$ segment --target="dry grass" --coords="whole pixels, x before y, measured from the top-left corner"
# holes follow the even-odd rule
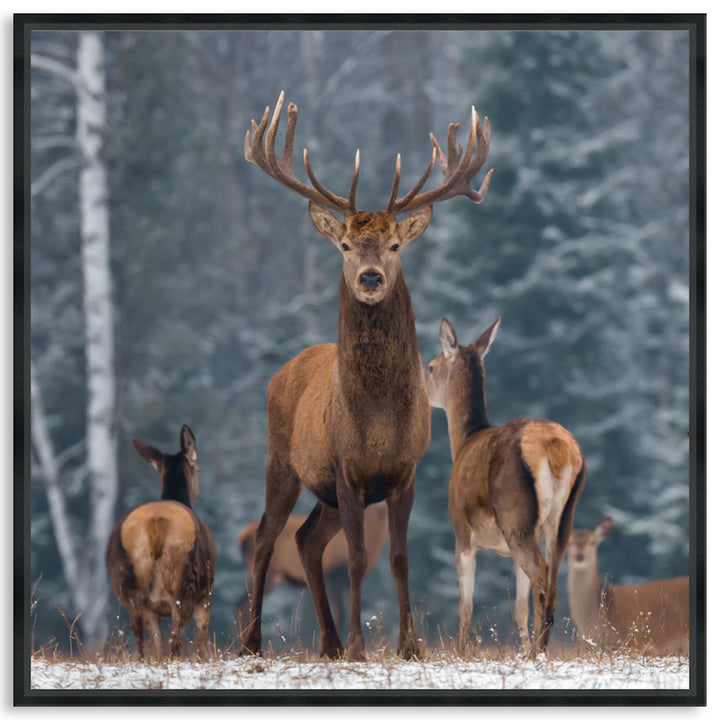
[[[520,664],[532,659],[518,644],[503,644],[496,639],[491,643],[482,643],[480,639],[481,627],[476,625],[464,650],[458,653],[455,637],[438,628],[438,641],[431,644],[423,637],[419,638],[419,651],[412,661],[444,665],[463,663],[489,663]],[[106,664],[119,665],[139,662],[128,630],[116,624],[102,648],[93,653],[84,646],[77,633],[77,617],[71,621],[62,609],[58,608],[67,625],[71,651],[60,651],[58,641],[51,641],[33,650],[32,657],[50,663]],[[546,659],[552,661],[573,661],[580,660],[600,665],[614,659],[642,660],[650,657],[646,650],[629,642],[621,648],[603,648],[581,641],[570,642],[554,637],[546,652]],[[366,629],[366,662],[389,668],[404,661],[397,653],[394,641],[389,638],[379,615],[368,622]],[[267,662],[278,661],[297,664],[336,663],[335,659],[321,658],[313,648],[305,647],[298,641],[289,647],[279,628],[277,637],[267,639],[262,657]],[[187,638],[179,660],[188,662],[202,662],[210,665],[238,659],[238,640],[234,638],[221,644],[214,635],[210,640],[207,660],[201,661],[197,656],[193,641]],[[158,658],[151,656],[144,661],[149,664],[163,666],[178,660],[167,656]]]
[[[413,661],[442,667],[466,663],[488,664],[501,663],[508,667],[519,667],[530,659],[519,643],[501,643],[494,624],[489,617],[471,628],[468,642],[462,653],[458,652],[455,635],[446,628],[437,627],[437,641],[431,642],[427,639],[424,613],[421,608],[414,613],[415,627],[419,630],[418,652]],[[102,647],[90,650],[83,644],[78,631],[78,615],[72,618],[58,605],[54,606],[67,627],[66,651],[57,640],[52,640],[39,647],[35,647],[34,632],[38,609],[34,596],[39,577],[31,595],[32,658],[48,664],[67,663],[97,666],[120,666],[138,663],[131,631],[118,615],[107,639]],[[580,661],[600,666],[615,661],[640,662],[651,657],[646,648],[632,636],[622,647],[606,648],[573,638],[567,625],[553,635],[545,655],[547,661]],[[278,623],[275,635],[267,638],[262,657],[245,667],[245,672],[265,672],[269,663],[279,662],[288,666],[325,664],[339,666],[345,663],[319,657],[314,647],[305,647],[298,639],[290,646]],[[396,652],[394,637],[390,638],[380,613],[365,623],[366,657],[368,664],[382,667],[388,671],[403,662]],[[214,634],[210,641],[207,660],[201,661],[186,631],[186,639],[179,661],[200,663],[207,667],[237,660],[239,647],[237,636],[220,644]],[[151,654],[144,663],[164,668],[178,660],[168,656],[155,658]],[[293,621],[299,631],[299,618],[296,614]],[[482,641],[483,634],[491,640]]]

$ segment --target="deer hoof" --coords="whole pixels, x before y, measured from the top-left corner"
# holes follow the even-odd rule
[[[349,661],[359,661],[363,662],[366,660],[365,653],[365,648],[364,641],[361,634],[351,634],[348,639],[345,655],[345,659]]]
[[[343,650],[342,643],[336,639],[335,640],[331,640],[321,643],[320,648],[320,657],[330,658],[330,660],[337,660],[343,656]]]
[[[408,661],[420,659],[422,650],[420,645],[415,641],[411,642],[399,646],[397,652],[403,659]]]
[[[343,657],[343,648],[341,644],[329,644],[322,647],[321,650],[321,657],[326,657],[332,660],[336,660]]]
[[[241,640],[240,645],[240,649],[238,653],[239,656],[255,655],[259,656],[263,655],[260,647],[260,643],[257,639],[253,638],[249,638],[245,641]]]
[[[345,660],[352,662],[365,662],[366,660],[364,649],[352,649],[348,648],[345,653]]]

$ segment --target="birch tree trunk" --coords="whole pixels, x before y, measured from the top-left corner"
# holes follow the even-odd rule
[[[118,489],[115,419],[115,393],[112,289],[110,261],[110,242],[107,179],[102,154],[105,125],[105,62],[102,35],[97,32],[82,32],[79,37],[77,61],[77,140],[82,159],[79,185],[86,351],[87,387],[87,459],[90,517],[86,547],[90,553],[88,606],[84,610],[82,625],[89,642],[95,642],[107,634],[107,621],[104,615],[108,596],[108,585],[104,560],[104,551],[113,522]]]
[[[89,516],[83,536],[75,536],[60,465],[52,445],[35,364],[31,366],[31,422],[33,443],[45,481],[46,495],[64,575],[73,603],[69,615],[80,613],[80,626],[84,643],[91,648],[107,636],[108,627],[106,613],[109,590],[104,558],[108,536],[113,526],[118,489],[117,456],[115,425],[115,397],[113,304],[110,259],[110,240],[107,178],[103,157],[103,134],[105,130],[105,60],[102,33],[89,31],[78,33],[77,67],[73,69],[56,60],[35,54],[31,58],[32,66],[48,72],[70,84],[74,90],[76,106],[76,134],[75,143],[80,161],[79,188],[87,397],[86,420],[86,461]],[[33,195],[39,194],[63,172],[77,164],[77,156],[58,161],[33,183]]]

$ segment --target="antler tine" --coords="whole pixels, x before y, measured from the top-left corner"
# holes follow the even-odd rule
[[[468,170],[476,172],[480,169],[487,159],[489,150],[490,136],[490,124],[487,117],[484,118],[484,129],[480,128],[477,112],[473,106],[472,110],[473,114],[473,128],[471,131],[471,137],[473,148],[477,141],[478,149],[473,159],[471,151],[469,152],[468,163]]]
[[[356,151],[354,172],[348,196],[348,209],[351,214],[357,212],[355,204],[355,197],[359,175],[360,159],[360,151],[358,148]]]
[[[488,172],[477,192],[471,188],[471,181],[486,161],[489,152],[490,126],[488,119],[484,118],[484,128],[480,128],[477,112],[473,106],[471,114],[471,128],[468,144],[464,155],[461,146],[456,145],[456,135],[460,124],[452,123],[448,126],[448,141],[447,156],[442,150],[434,135],[429,134],[433,145],[433,163],[436,153],[439,158],[439,164],[444,177],[438,186],[434,189],[418,194],[419,189],[427,178],[432,167],[432,163],[421,182],[413,190],[400,200],[395,202],[387,211],[393,214],[411,211],[427,205],[463,194],[468,196],[474,203],[480,203],[485,198],[493,170]]]
[[[395,204],[394,209],[391,203],[385,211],[393,213],[403,212],[406,205],[408,205],[421,189],[427,180],[434,166],[438,152],[439,147],[434,147],[432,153],[431,160],[423,175],[413,188]],[[441,161],[444,157],[440,149]],[[398,177],[398,185],[399,183],[399,175]]]
[[[284,92],[281,91],[271,119],[265,140],[265,156],[275,172],[279,172],[277,160],[275,153],[275,140],[278,128],[280,116],[284,100]]]
[[[270,173],[270,169],[268,165],[264,154],[262,151],[262,138],[269,119],[269,107],[266,107],[259,126],[254,119],[251,120],[252,138],[250,143],[250,131],[247,131],[245,145],[245,156],[247,160],[257,165],[266,172]]]
[[[399,187],[401,172],[401,156],[399,152],[397,155],[395,171],[389,202],[386,211],[390,211],[395,203]]]
[[[486,117],[483,123],[482,129],[478,128],[478,145],[477,160],[474,162],[478,163],[478,170],[487,159],[488,154],[490,151],[490,138],[491,134],[490,129],[490,122]]]
[[[271,120],[269,116],[269,107],[266,107],[263,117],[259,125],[251,120],[251,130],[246,133],[244,151],[245,159],[255,164],[274,179],[298,194],[327,208],[346,215],[356,210],[350,210],[350,204],[347,199],[335,195],[321,185],[312,172],[306,150],[304,154],[306,170],[314,188],[296,179],[292,167],[292,158],[297,117],[297,108],[292,102],[288,108],[288,125],[286,130],[284,151],[280,159],[275,156],[275,141],[284,99],[284,92],[280,92]],[[356,177],[358,172],[358,160],[356,160]],[[354,186],[357,182],[357,176],[353,181]],[[263,143],[266,128],[268,132]]]
[[[437,140],[432,132],[430,132],[430,138],[433,145],[434,151],[436,152],[439,159],[439,166],[444,176],[447,172],[447,158]]]
[[[278,163],[280,167],[283,171],[292,173],[292,157],[294,149],[294,139],[297,120],[297,108],[294,103],[290,103],[288,107],[288,122],[286,130],[285,140],[283,154]]]
[[[477,191],[472,191],[466,195],[476,204],[481,203],[484,199],[487,193],[492,175],[493,175],[494,169],[490,169],[484,179],[479,190]]]
[[[447,166],[450,172],[454,172],[456,166],[459,158],[461,150],[459,151],[456,146],[456,140],[457,132],[460,126],[460,123],[452,123],[448,125],[447,143],[448,147],[447,158]]]
[[[304,148],[304,163],[306,172],[312,184],[315,188],[325,200],[322,204],[326,206],[330,204],[332,209],[336,209],[344,214],[350,214],[350,209],[348,200],[334,194],[322,185],[317,179],[310,165],[308,150]]]

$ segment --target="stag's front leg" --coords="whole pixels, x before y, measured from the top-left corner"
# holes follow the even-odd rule
[[[407,545],[407,536],[409,520],[414,498],[414,482],[412,477],[405,490],[397,496],[387,500],[389,513],[388,518],[390,545],[390,560],[391,568],[396,584],[399,607],[400,628],[398,640],[398,652],[406,659],[419,656],[419,647],[415,635],[409,596],[408,573],[409,563]]]
[[[342,526],[345,533],[349,551],[348,570],[350,581],[350,613],[349,632],[346,645],[346,658],[352,661],[360,661],[365,660],[365,645],[361,627],[361,585],[367,566],[367,556],[364,544],[363,528],[364,518],[364,498],[358,495],[348,483],[346,476],[338,480],[338,502]]]
[[[271,449],[266,478],[266,508],[256,532],[256,547],[253,568],[252,593],[249,624],[240,638],[240,654],[260,654],[262,641],[261,628],[261,617],[266,578],[276,539],[286,524],[288,517],[298,498],[301,489],[299,479],[290,466],[275,457]]]
[[[320,629],[320,655],[336,658],[342,656],[343,648],[329,604],[322,567],[322,556],[327,544],[341,528],[341,523],[339,511],[319,501],[296,534],[296,542],[313,600]]]

